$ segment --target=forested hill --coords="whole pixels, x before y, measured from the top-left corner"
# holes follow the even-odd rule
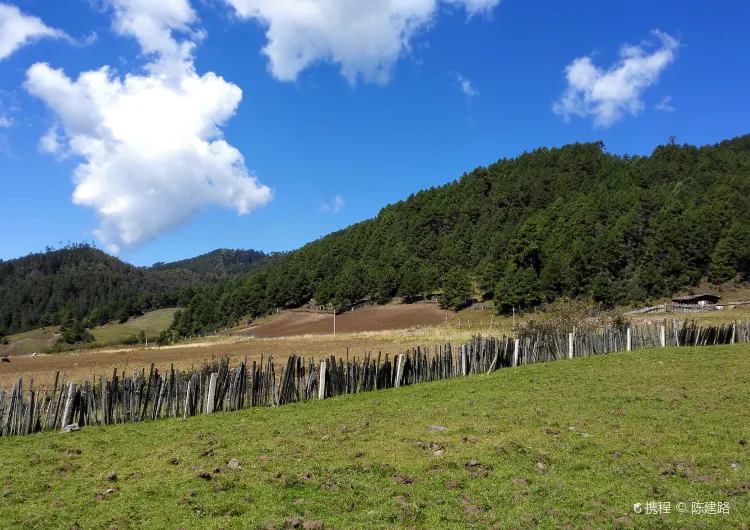
[[[157,262],[150,268],[154,270],[169,270],[180,269],[189,270],[198,273],[225,274],[237,274],[246,273],[259,264],[274,258],[260,251],[250,250],[219,249],[196,257],[169,263]]]
[[[223,280],[232,274],[247,272],[257,263],[269,257],[256,251],[216,251],[193,259],[148,269],[132,266],[87,244],[75,244],[58,250],[50,250],[7,261],[0,260],[0,335],[28,330],[37,327],[77,321],[89,327],[104,324],[114,319],[121,320],[154,309],[179,306],[189,302],[195,289]]]
[[[244,315],[262,313],[273,307],[294,307],[315,298],[318,302],[342,305],[364,298],[387,299],[397,294],[412,298],[429,291],[445,290],[444,305],[458,305],[475,291],[496,300],[501,310],[523,309],[560,296],[583,297],[609,305],[635,303],[667,295],[699,282],[704,276],[717,283],[750,273],[750,135],[711,146],[669,145],[657,147],[650,156],[612,156],[601,142],[540,149],[478,169],[450,184],[417,193],[406,200],[382,209],[378,216],[321,239],[287,255],[271,266],[262,266],[242,278],[198,291],[175,323],[176,335],[188,334],[232,322]]]
[[[414,299],[423,293],[441,291],[444,306],[458,306],[473,295],[496,299],[501,310],[523,309],[560,296],[587,298],[608,305],[638,303],[682,290],[706,277],[715,283],[750,277],[750,135],[710,146],[659,145],[649,157],[610,155],[602,143],[576,144],[554,149],[543,148],[475,170],[448,185],[424,191],[382,209],[378,216],[330,235],[288,254],[268,256],[258,252],[219,250],[188,260],[145,268],[134,267],[85,244],[0,262],[0,335],[74,320],[92,326],[160,307],[186,306],[175,321],[174,334],[186,335],[234,322],[243,316],[261,314],[275,307],[297,307],[315,298],[317,302],[343,306],[366,297],[385,301],[396,295]]]

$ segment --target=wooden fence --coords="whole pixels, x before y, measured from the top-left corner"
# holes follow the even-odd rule
[[[338,315],[350,311],[354,311],[375,305],[375,302],[371,300],[361,300],[353,304],[337,308],[331,305],[319,305],[305,304],[300,308],[305,309],[327,312],[332,312],[335,310]]]
[[[704,304],[687,304],[673,303],[671,306],[671,311],[677,313],[704,312],[710,311],[714,311],[718,310],[716,305],[708,303]]]
[[[710,304],[682,304],[674,302],[641,308],[628,311],[623,314],[627,315],[632,315],[652,313],[689,313],[713,311],[721,310],[746,308],[750,305],[750,301],[741,301],[737,302]]]
[[[301,306],[302,309],[306,309],[318,311],[332,312],[334,310],[334,306],[330,305],[314,305],[312,304],[308,303]]]
[[[8,391],[0,388],[0,436],[23,435],[52,430],[72,430],[91,425],[109,425],[238,410],[249,407],[283,405],[289,403],[372,391],[481,373],[522,365],[646,348],[673,346],[699,346],[750,342],[750,321],[705,327],[695,323],[667,320],[631,328],[611,327],[584,333],[557,331],[524,332],[517,337],[474,337],[467,343],[455,346],[449,343],[433,348],[416,348],[391,357],[388,353],[336,359],[333,355],[318,362],[292,354],[278,372],[271,356],[258,362],[241,361],[236,368],[231,368],[228,357],[206,363],[198,371],[186,372],[171,369],[161,374],[152,364],[150,370],[134,370],[131,377],[114,370],[110,378],[103,376],[98,380],[79,383],[61,380],[59,371],[51,388],[35,389],[32,380],[26,390],[21,379]]]
[[[668,305],[664,304],[659,305],[651,306],[639,309],[632,310],[624,313],[626,315],[631,315],[653,313],[660,313],[667,312],[667,306]]]

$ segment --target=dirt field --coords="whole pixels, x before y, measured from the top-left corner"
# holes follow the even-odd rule
[[[440,309],[436,303],[416,303],[418,304],[374,306],[336,316],[336,333],[350,333],[404,329],[420,326],[428,326],[440,324],[453,317],[453,313]],[[301,311],[286,311],[258,325],[246,329],[258,334],[282,337],[316,334],[331,334],[333,330],[333,314]]]
[[[0,386],[7,388],[21,376],[26,386],[32,377],[36,387],[53,382],[55,371],[60,370],[67,379],[81,381],[105,374],[109,377],[115,367],[119,372],[149,367],[152,362],[162,371],[174,363],[175,367],[185,369],[199,366],[205,360],[214,356],[229,355],[234,359],[260,360],[262,356],[272,354],[275,360],[282,362],[293,353],[318,358],[332,353],[338,356],[345,356],[348,347],[352,357],[367,352],[399,353],[412,346],[433,346],[442,342],[448,333],[426,333],[434,325],[446,322],[446,312],[432,302],[408,305],[391,305],[372,307],[336,316],[337,336],[333,336],[333,317],[329,314],[299,311],[288,311],[272,317],[249,329],[255,333],[283,337],[276,339],[255,339],[244,337],[218,337],[209,342],[179,344],[162,348],[140,346],[91,350],[62,354],[16,356],[8,363],[0,364]],[[455,314],[448,312],[448,321]],[[406,331],[392,333],[388,330],[400,330]]]
[[[161,348],[139,348],[118,350],[90,350],[67,354],[27,356],[13,357],[10,363],[0,363],[0,387],[7,389],[22,376],[26,388],[33,377],[35,388],[53,382],[56,369],[65,374],[67,380],[82,381],[105,375],[110,378],[114,367],[121,373],[124,369],[130,372],[135,368],[149,368],[152,361],[160,371],[169,368],[171,362],[177,368],[186,369],[200,366],[204,360],[228,354],[236,361],[247,356],[249,360],[260,360],[262,355],[272,354],[277,363],[284,362],[288,356],[294,353],[318,359],[332,353],[337,356],[345,356],[348,348],[351,357],[362,355],[366,352],[400,353],[413,346],[435,346],[443,341],[428,338],[401,336],[388,336],[376,337],[344,335],[313,336],[278,339],[259,339],[240,342],[224,342],[178,345]]]

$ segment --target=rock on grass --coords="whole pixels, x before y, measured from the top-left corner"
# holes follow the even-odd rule
[[[428,426],[427,425],[426,430],[430,432],[442,432],[447,430],[447,427],[438,425],[434,425],[436,426]]]

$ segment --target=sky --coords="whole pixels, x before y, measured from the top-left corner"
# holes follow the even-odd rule
[[[422,189],[449,183],[476,168],[541,147],[602,140],[612,153],[646,155],[673,135],[679,143],[706,145],[750,132],[748,2],[647,1],[611,2],[536,0],[69,0],[0,0],[0,259],[9,259],[71,242],[88,241],[136,266],[187,258],[219,248],[250,248],[266,251],[286,251],[378,214],[380,209]]]

